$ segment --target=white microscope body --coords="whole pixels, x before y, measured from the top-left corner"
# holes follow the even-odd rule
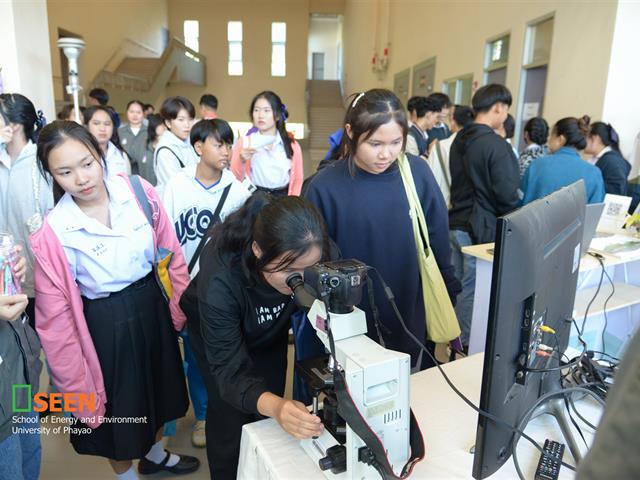
[[[366,336],[367,328],[365,313],[356,307],[352,312],[344,314],[330,313],[330,324],[335,346],[335,361],[343,368],[348,390],[360,414],[383,444],[394,472],[398,475],[410,456],[410,379],[410,355],[386,349]],[[328,479],[343,480],[379,479],[380,475],[377,470],[359,460],[359,450],[366,445],[346,424],[346,471],[337,474],[328,469],[323,472]],[[327,449],[340,443],[326,429],[320,437],[301,441],[302,446],[316,463],[327,456]],[[309,320],[326,349],[330,351],[329,339],[325,328],[327,316],[324,303],[316,299],[307,315]]]

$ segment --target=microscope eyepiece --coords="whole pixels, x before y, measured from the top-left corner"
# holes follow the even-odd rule
[[[293,291],[297,290],[296,289],[304,284],[301,274],[296,272],[297,273],[293,273],[287,277],[286,282],[287,286]]]

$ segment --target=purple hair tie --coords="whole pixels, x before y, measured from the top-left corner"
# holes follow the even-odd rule
[[[287,117],[286,106],[283,102],[281,105],[281,113],[284,120],[287,120]]]
[[[612,128],[611,124],[608,124],[609,132],[610,137],[611,141],[617,145],[619,142],[619,137],[617,133],[613,127]]]

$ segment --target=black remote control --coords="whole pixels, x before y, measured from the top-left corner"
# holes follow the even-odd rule
[[[535,480],[557,480],[558,478],[564,451],[565,445],[552,440],[546,439],[538,464],[535,475]]]

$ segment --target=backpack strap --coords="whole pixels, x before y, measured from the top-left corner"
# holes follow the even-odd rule
[[[157,164],[157,157],[159,152],[164,149],[168,150],[175,156],[178,161],[181,168],[184,168],[185,166],[178,155],[171,149],[167,146],[163,146],[158,149],[157,149],[155,153],[156,162]]]
[[[188,272],[191,273],[196,264],[198,259],[207,240],[209,231],[211,229],[218,223],[220,214],[224,204],[226,200],[230,190],[233,184],[229,184],[223,191],[222,196],[217,206],[207,231],[202,237],[190,262],[188,266]]]
[[[133,191],[149,223],[153,227],[153,218],[147,195],[146,194],[140,180],[140,176],[136,175],[129,176],[129,178]]]

